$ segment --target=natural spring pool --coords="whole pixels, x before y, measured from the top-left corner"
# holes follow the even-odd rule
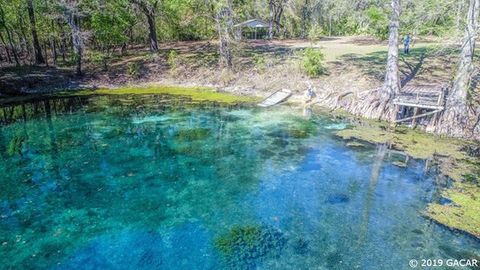
[[[343,120],[315,114],[307,119],[299,110],[285,106],[268,109],[191,102],[186,98],[157,95],[131,96],[130,95],[64,98],[37,101],[18,106],[4,106],[4,123],[0,130],[0,269],[410,269],[410,259],[479,258],[480,244],[478,240],[447,229],[422,216],[428,202],[439,199],[439,188],[448,181],[437,175],[435,167],[426,168],[425,161],[410,159],[406,168],[394,164],[405,158],[381,145],[350,143],[336,137],[334,132],[349,125]]]

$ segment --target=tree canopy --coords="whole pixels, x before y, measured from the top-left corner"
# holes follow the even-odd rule
[[[185,0],[17,0],[0,0],[0,59],[21,64],[51,62],[74,60],[74,39],[72,35],[72,27],[78,27],[78,42],[88,50],[100,52],[106,54],[115,49],[125,49],[132,45],[149,45],[154,52],[158,46],[155,42],[178,40],[196,40],[217,38],[219,34],[215,18],[215,6],[211,3],[222,3],[227,1]],[[236,0],[231,2],[233,24],[256,17],[272,23],[271,33],[278,38],[314,38],[327,35],[349,35],[368,34],[383,39],[388,38],[388,17],[390,10],[390,2],[385,0],[259,0],[252,1]],[[415,34],[444,36],[460,32],[463,27],[468,3],[464,0],[427,0],[423,1],[407,0],[402,2],[401,31]],[[67,12],[72,11],[70,23]]]

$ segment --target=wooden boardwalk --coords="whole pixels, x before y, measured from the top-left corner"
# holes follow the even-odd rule
[[[277,91],[272,94],[262,101],[262,102],[258,104],[258,106],[263,107],[269,107],[280,103],[284,101],[289,98],[292,94],[293,93],[289,90],[287,89],[284,89]]]
[[[398,95],[394,99],[393,103],[399,108],[404,107],[402,108],[410,107],[414,108],[413,116],[406,117],[396,120],[396,122],[402,122],[412,120],[412,124],[415,125],[415,119],[433,114],[437,115],[436,114],[444,110],[445,102],[445,97],[447,89],[446,85],[441,86],[439,85],[418,85],[414,86],[407,86],[403,87]],[[419,110],[424,110],[425,112],[421,114],[418,114]],[[432,110],[434,111],[427,111]]]

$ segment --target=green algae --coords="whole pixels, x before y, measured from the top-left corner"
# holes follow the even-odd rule
[[[194,129],[183,130],[179,130],[176,135],[176,139],[181,142],[189,142],[197,140],[201,140],[206,138],[211,135],[211,130],[206,128],[192,128]]]
[[[426,212],[427,216],[438,222],[447,226],[453,229],[458,229],[466,232],[480,239],[480,189],[478,185],[471,185],[471,184],[455,182],[452,188],[442,190],[442,196],[451,200],[451,204],[442,205],[437,203],[430,203]]]
[[[480,187],[477,181],[480,168],[479,160],[469,156],[462,149],[472,143],[458,139],[434,136],[421,131],[409,129],[403,126],[391,128],[385,123],[369,121],[367,125],[358,125],[352,128],[339,131],[336,134],[345,140],[358,139],[374,143],[385,144],[389,144],[394,148],[403,151],[407,154],[415,158],[424,159],[431,159],[439,156],[441,160],[440,169],[443,174],[455,181],[451,187],[442,191],[442,195],[455,203],[447,206],[434,202],[430,203],[426,210],[426,215],[430,218],[448,227],[460,230],[480,238],[480,191]]]
[[[287,135],[290,137],[298,139],[302,139],[310,137],[315,132],[316,128],[316,127],[312,122],[304,121],[298,121],[293,125],[289,126],[286,130]]]
[[[336,134],[344,139],[350,139],[354,138],[374,143],[384,144],[385,143],[391,144],[393,148],[403,151],[414,158],[425,159],[431,158],[435,155],[448,156],[458,159],[462,159],[466,157],[465,153],[459,150],[468,143],[457,139],[434,136],[417,130],[406,129],[402,127],[398,127],[394,129],[390,129],[386,126],[381,124],[357,126],[352,128],[339,131]]]
[[[117,88],[103,88],[92,90],[70,91],[57,93],[56,96],[69,96],[76,95],[74,96],[95,95],[146,95],[150,94],[184,96],[191,98],[194,101],[211,101],[229,104],[250,103],[258,101],[257,97],[235,95],[230,93],[216,91],[215,89],[207,87],[191,87],[169,86],[162,86],[153,85],[149,86],[128,86]]]
[[[29,95],[0,98],[0,105],[15,104],[20,104],[39,100],[57,98],[90,96],[95,95],[165,95],[182,96],[190,98],[194,102],[216,102],[231,105],[246,103],[255,103],[261,100],[259,97],[252,96],[238,95],[230,93],[218,91],[210,87],[194,87],[172,86],[149,85],[145,86],[126,86],[115,88],[104,88],[94,89],[74,90],[62,91],[54,93],[31,94]],[[4,118],[6,113],[4,111],[0,111],[0,118]],[[21,114],[20,108],[16,108],[15,114]]]
[[[450,188],[442,190],[441,195],[454,203],[444,205],[437,203],[430,203],[426,211],[426,215],[432,219],[453,229],[457,229],[468,233],[480,239],[480,161],[471,157],[460,160],[449,159],[440,164],[441,171],[454,180],[453,184]]]
[[[287,132],[291,137],[296,138],[307,138],[309,136],[307,131],[306,130],[298,129],[288,129]]]
[[[249,225],[245,226],[235,226],[228,232],[216,238],[214,243],[216,247],[224,257],[225,261],[231,268],[238,269],[250,269],[255,266],[257,261],[263,257],[279,253],[285,245],[287,241],[282,232],[270,226],[264,225]]]

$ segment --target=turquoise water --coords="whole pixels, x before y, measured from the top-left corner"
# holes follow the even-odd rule
[[[365,144],[353,146],[335,136],[335,131],[348,127],[347,121],[314,115],[308,119],[298,110],[284,106],[271,109],[220,106],[206,103],[192,103],[185,99],[162,96],[125,96],[121,97],[92,97],[50,100],[0,108],[3,125],[0,130],[0,268],[5,269],[409,269],[409,259],[479,258],[480,242],[465,235],[448,230],[423,217],[422,213],[429,202],[439,200],[439,188],[448,181],[436,174],[435,167],[426,168],[425,161],[409,159],[407,168],[394,165],[405,158],[381,146]]]

